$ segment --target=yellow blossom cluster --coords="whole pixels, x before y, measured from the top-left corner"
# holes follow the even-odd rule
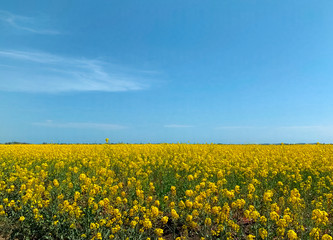
[[[136,144],[68,145],[0,145],[0,235],[13,239],[86,239],[92,240],[113,239],[118,240],[133,239],[175,239],[179,240],[192,239],[307,239],[332,240],[333,232],[333,146],[321,144],[313,145],[226,145],[204,144]]]

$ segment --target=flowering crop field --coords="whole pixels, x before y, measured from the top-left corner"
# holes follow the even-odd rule
[[[333,146],[320,144],[314,145],[268,145],[160,144],[129,145],[125,144],[105,145],[0,145],[0,235],[9,239],[157,239],[316,239],[330,240],[333,233]]]

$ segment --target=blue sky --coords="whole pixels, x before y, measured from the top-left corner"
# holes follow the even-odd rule
[[[34,143],[50,142],[57,143],[102,143],[107,136],[111,142],[140,143],[179,142],[204,143],[262,143],[333,142],[333,1],[229,0],[203,1],[194,0],[170,1],[107,0],[91,1],[82,0],[34,1],[13,0],[1,2],[0,11],[0,142],[19,141]]]

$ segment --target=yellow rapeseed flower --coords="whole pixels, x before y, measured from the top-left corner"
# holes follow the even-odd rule
[[[293,240],[297,240],[298,238],[296,232],[292,231],[294,230],[289,230],[287,233],[288,239]]]
[[[325,233],[322,237],[322,240],[332,240],[332,237],[330,235],[326,234]]]

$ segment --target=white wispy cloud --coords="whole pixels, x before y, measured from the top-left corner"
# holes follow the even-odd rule
[[[140,90],[150,87],[147,81],[152,74],[145,74],[135,70],[127,69],[119,65],[111,64],[100,60],[79,58],[67,57],[43,52],[33,51],[0,50],[0,73],[1,77],[0,86],[0,91],[33,92],[50,92],[87,91],[101,91],[110,92]]]
[[[82,129],[89,129],[108,130],[119,130],[127,128],[126,126],[117,124],[101,123],[81,122],[72,122],[58,123],[51,120],[47,120],[49,121],[41,122],[37,122],[33,123],[33,125],[38,126],[54,128],[63,128]]]
[[[286,126],[280,125],[282,126],[220,126],[215,128],[216,131],[220,131],[226,133],[235,133],[243,135],[254,134],[258,136],[270,136],[275,138],[279,137],[282,139],[286,138],[293,139],[316,139],[322,136],[331,136],[333,133],[333,126],[327,125],[294,125]],[[302,140],[305,141],[313,141],[311,140]],[[303,141],[301,140],[294,140],[297,141]],[[296,136],[302,136],[301,138]]]
[[[265,127],[261,127],[245,126],[219,126],[214,129],[219,130],[225,130],[240,129],[247,129],[262,128],[267,128]]]
[[[255,129],[253,130],[260,129],[266,129],[285,130],[317,130],[332,129],[333,131],[333,126],[329,126],[313,125],[298,125],[300,126],[295,125],[293,126],[219,126],[214,129],[219,130],[227,130],[240,129],[238,130],[247,129]]]
[[[329,128],[333,129],[333,127],[332,126],[328,126],[314,125],[307,125],[309,126],[305,125],[303,125],[298,126],[281,126],[277,128],[284,129],[288,129],[293,130],[293,129],[297,130],[306,129],[304,130],[309,129],[324,129]]]
[[[195,127],[191,125],[187,125],[175,124],[167,124],[169,125],[164,125],[165,128],[190,128]]]
[[[9,26],[16,29],[36,34],[51,35],[55,35],[60,34],[60,32],[55,30],[49,29],[44,26],[47,22],[43,22],[43,20],[32,17],[23,16],[11,13],[12,12],[4,11],[0,10],[0,21]]]

